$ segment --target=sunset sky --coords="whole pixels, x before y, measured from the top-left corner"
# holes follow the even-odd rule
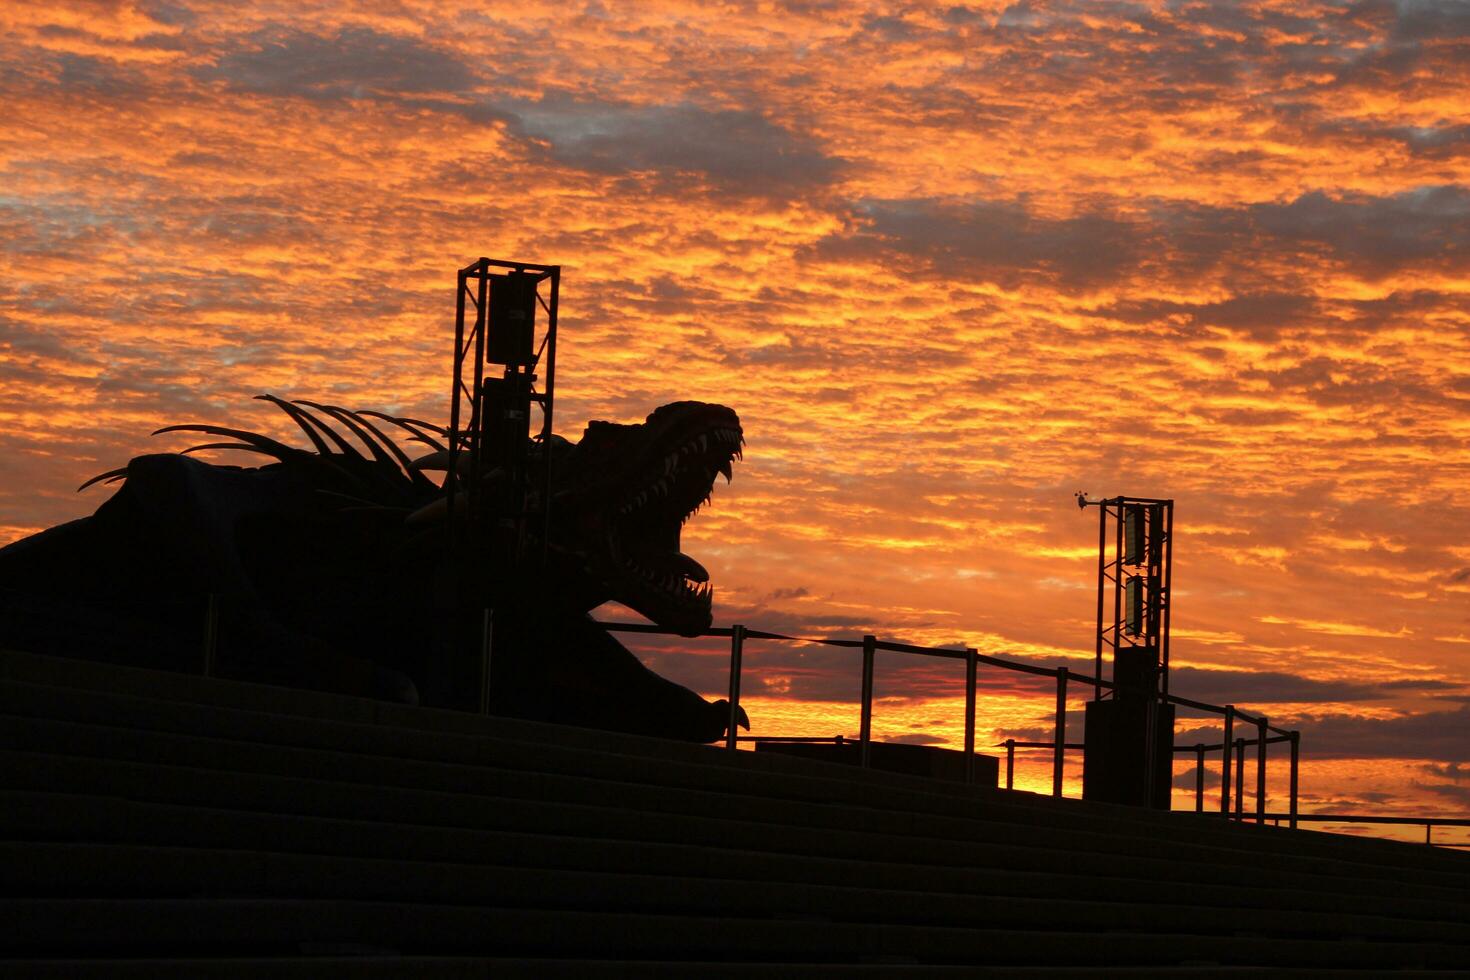
[[[684,536],[714,577],[716,620],[808,636],[878,635],[1091,670],[1097,512],[1078,513],[1073,491],[1176,498],[1174,691],[1260,711],[1304,733],[1303,809],[1466,815],[1470,803],[1470,4],[1457,1],[873,4],[827,0],[782,3],[86,2],[8,0],[0,9],[0,543],[93,511],[108,491],[72,492],[83,479],[142,453],[184,446],[147,433],[174,421],[228,422],[285,436],[280,415],[250,398],[261,391],[439,419],[447,414],[455,270],[481,255],[563,265],[557,430],[575,440],[589,418],[635,421],[672,399],[719,401],[740,412],[748,441],[744,463]],[[854,734],[859,675],[851,652],[753,643],[744,688],[757,734]],[[884,737],[959,744],[963,669],[880,656],[875,730]],[[980,742],[1051,737],[1051,691],[1041,678],[982,671]],[[725,687],[725,647],[706,641],[634,645],[656,669],[713,696]],[[1039,758],[1021,770],[1024,788],[1050,785]],[[1193,787],[1192,760],[1179,758],[1179,784]],[[1180,719],[1181,743],[1207,721]]]

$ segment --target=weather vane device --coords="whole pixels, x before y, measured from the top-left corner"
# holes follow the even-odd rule
[[[482,258],[458,271],[452,390],[448,436],[448,466],[444,489],[448,505],[447,544],[462,587],[481,600],[489,588],[513,584],[529,567],[543,562],[551,505],[550,443],[553,420],[560,266]],[[539,453],[531,454],[532,405],[540,406]],[[541,548],[530,554],[531,528],[538,523]]]
[[[1079,508],[1098,507],[1099,519],[1094,700],[1087,705],[1084,798],[1168,807],[1173,729],[1173,706],[1165,700],[1169,691],[1169,642],[1174,500],[1120,496],[1093,501],[1081,492],[1075,494]],[[1103,681],[1104,648],[1112,650],[1112,687],[1105,692]]]

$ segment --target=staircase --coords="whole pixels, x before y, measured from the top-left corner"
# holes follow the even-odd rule
[[[1087,977],[1107,975],[1292,975],[1470,970],[1470,856],[1426,847],[1222,822],[1218,817],[1148,812],[860,770],[774,754],[756,754],[49,657],[0,652],[0,977],[343,977],[921,975]]]

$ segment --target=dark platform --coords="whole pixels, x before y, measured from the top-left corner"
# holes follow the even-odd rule
[[[0,655],[0,972],[8,977],[473,976],[909,975],[952,970],[963,976],[1231,975],[1310,976],[1470,968],[1470,855],[1389,842],[1223,823],[1217,816],[1160,813],[855,769],[769,753],[725,753],[719,749],[8,652]]]
[[[922,745],[874,742],[870,746],[869,767],[880,771],[960,782],[966,782],[966,762],[963,752]],[[857,741],[847,740],[842,742],[791,742],[769,741],[755,743],[756,752],[774,753],[827,763],[859,766],[861,762],[861,746]],[[993,788],[998,785],[999,759],[976,753],[974,760],[974,785]]]

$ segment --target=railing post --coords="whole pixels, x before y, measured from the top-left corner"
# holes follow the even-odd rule
[[[865,635],[863,639],[862,692],[860,726],[860,766],[867,769],[870,765],[871,730],[874,663],[877,639],[872,635]]]
[[[1103,668],[1104,602],[1104,585],[1106,573],[1106,551],[1107,505],[1105,501],[1099,504],[1099,519],[1098,581],[1094,673],[1094,701],[1101,701],[1103,696],[1102,679]],[[1121,557],[1115,554],[1115,558]]]
[[[1005,744],[1006,748],[1006,778],[1005,787],[1008,791],[1013,789],[1013,784],[1015,753],[1015,739],[1011,738],[1006,740]]]
[[[966,692],[965,715],[965,736],[964,740],[966,761],[965,770],[965,779],[967,783],[974,783],[975,751],[976,678],[977,670],[977,651],[973,648],[966,648]]]
[[[1245,742],[1244,738],[1237,738],[1234,745],[1235,757],[1235,818],[1238,822],[1243,817],[1243,765]]]
[[[729,712],[726,749],[733,752],[737,750],[738,716],[741,685],[743,652],[746,629],[743,625],[737,624],[732,627],[731,636],[731,653],[728,704]]]
[[[1426,822],[1425,827],[1425,846],[1432,846],[1431,833],[1433,824]]]
[[[1056,714],[1053,783],[1053,797],[1061,797],[1063,792],[1063,783],[1066,723],[1066,704],[1068,677],[1068,667],[1059,667],[1057,673]]]
[[[1197,767],[1196,772],[1196,804],[1195,809],[1197,813],[1202,813],[1204,808],[1204,786],[1205,748],[1204,743],[1196,743],[1195,750]]]
[[[1261,716],[1258,721],[1257,729],[1258,733],[1257,771],[1256,776],[1257,789],[1256,812],[1256,824],[1264,825],[1266,806],[1266,794],[1267,742],[1269,731],[1266,716]]]
[[[217,653],[219,618],[219,594],[211,592],[208,596],[204,633],[202,673],[204,677],[212,677]]]
[[[1225,711],[1222,738],[1222,771],[1221,800],[1220,807],[1222,816],[1228,819],[1230,814],[1231,776],[1231,759],[1234,717],[1235,710],[1233,705],[1225,705]]]
[[[1299,770],[1299,753],[1300,735],[1299,731],[1293,730],[1291,734],[1290,745],[1290,768],[1289,791],[1290,796],[1289,805],[1290,821],[1289,825],[1291,829],[1297,829]]]
[[[481,685],[479,703],[479,714],[489,714],[491,664],[493,649],[493,610],[490,606],[483,609],[482,628],[481,671]]]

